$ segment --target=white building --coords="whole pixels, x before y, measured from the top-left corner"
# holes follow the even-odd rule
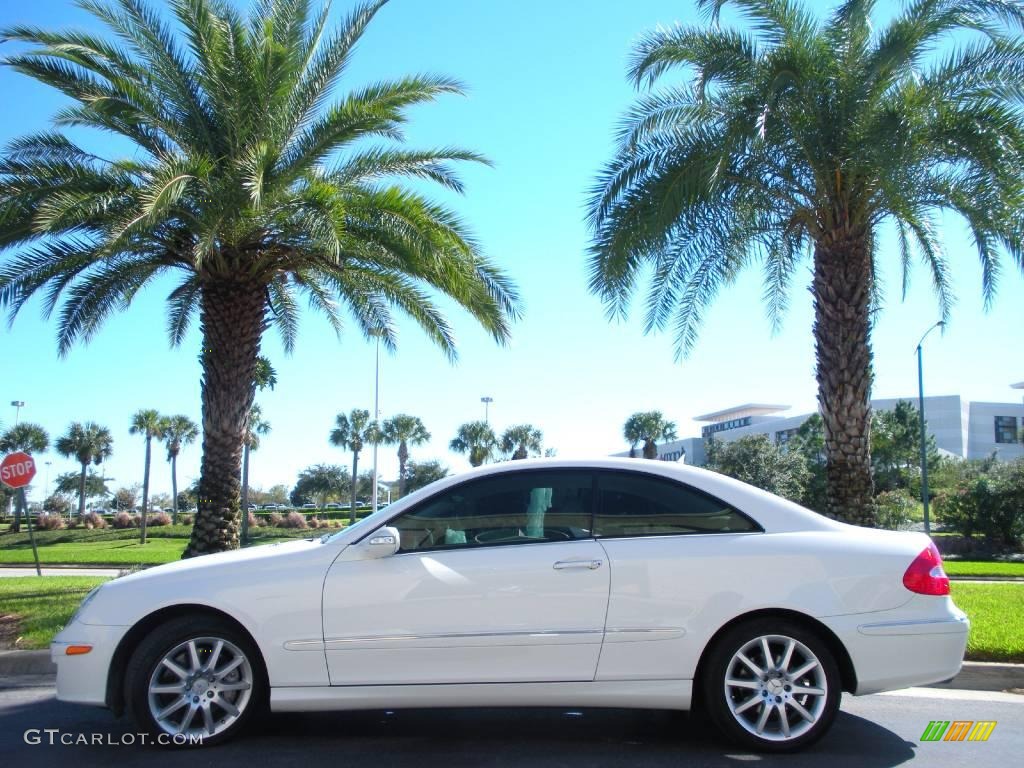
[[[928,431],[934,438],[941,453],[966,459],[980,459],[995,453],[999,459],[1008,460],[1024,457],[1024,445],[1020,438],[1024,423],[1024,403],[995,403],[963,400],[959,395],[925,397],[925,417]],[[700,437],[690,437],[658,446],[658,458],[667,461],[681,461],[700,466],[707,461],[703,442],[709,437],[728,442],[750,435],[763,434],[779,444],[787,442],[811,414],[781,415],[790,408],[785,405],[751,403],[694,417],[696,422],[704,422]],[[900,399],[909,401],[917,408],[917,397],[872,400],[872,408],[877,411],[892,410]],[[1024,381],[1013,387],[1024,389]],[[615,455],[627,456],[627,451]]]

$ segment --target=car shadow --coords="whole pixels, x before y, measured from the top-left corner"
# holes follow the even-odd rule
[[[841,711],[831,732],[819,743],[799,753],[787,755],[753,754],[720,741],[701,717],[675,712],[639,710],[539,708],[476,708],[470,709],[377,711],[270,714],[253,724],[248,733],[226,744],[190,753],[188,760],[201,765],[231,765],[318,766],[374,765],[416,768],[478,766],[582,767],[640,765],[646,768],[731,765],[752,760],[765,765],[820,766],[827,760],[830,768],[887,768],[913,759],[915,745],[874,722]],[[118,768],[179,766],[184,758],[180,750],[168,750],[121,743],[134,732],[129,722],[105,711],[60,703],[51,698],[4,707],[0,730],[14,738],[0,740],[0,762],[7,764],[106,768],[115,760]],[[41,744],[27,744],[22,735],[26,728],[55,728],[64,733],[106,734],[102,744],[47,744],[45,734]]]

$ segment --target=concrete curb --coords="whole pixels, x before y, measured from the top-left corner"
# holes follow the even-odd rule
[[[959,675],[951,682],[928,686],[940,689],[991,691],[1002,691],[1010,689],[1024,689],[1024,664],[1013,664],[966,661]],[[50,661],[50,650],[30,650],[28,651],[0,651],[0,677],[9,677],[39,675],[56,675],[56,665]]]
[[[12,651],[0,651],[0,677],[9,677],[26,675],[56,675],[56,666],[51,660],[49,650],[14,650]]]

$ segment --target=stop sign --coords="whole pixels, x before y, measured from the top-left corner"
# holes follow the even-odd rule
[[[21,451],[7,455],[0,464],[0,482],[13,489],[21,488],[29,484],[36,474],[35,463],[31,456]]]

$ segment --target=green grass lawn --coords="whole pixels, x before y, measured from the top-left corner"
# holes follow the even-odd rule
[[[953,576],[983,576],[998,577],[1003,576],[1024,577],[1024,561],[1005,562],[995,561],[970,561],[944,560],[944,568],[947,574]]]
[[[91,589],[105,580],[100,578],[61,577],[28,577],[0,578],[0,648],[35,649],[46,648],[55,634],[65,625],[80,602]]]
[[[41,565],[135,565],[155,565],[179,560],[187,543],[190,528],[186,526],[167,526],[150,529],[147,533],[148,542],[144,546],[138,543],[139,533],[137,529],[124,529],[39,531],[35,532]],[[0,534],[0,564],[33,564],[33,556],[28,533]],[[270,528],[259,528],[252,531],[252,544],[255,545],[290,539],[316,536],[336,529],[317,529],[301,530]]]
[[[967,651],[967,659],[979,661],[996,661],[1024,663],[1024,584],[991,584],[954,582],[951,586],[953,600],[969,617],[972,623]]]

